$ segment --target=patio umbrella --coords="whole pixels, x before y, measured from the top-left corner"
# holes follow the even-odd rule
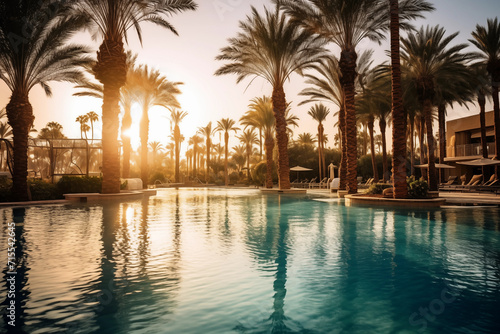
[[[442,169],[453,169],[457,167],[455,167],[450,165],[438,163],[436,163],[435,166],[435,168]],[[428,164],[424,164],[420,165],[416,165],[413,167],[420,168],[428,168]]]
[[[474,160],[461,162],[457,162],[457,164],[472,166],[483,166],[496,165],[500,164],[500,162],[499,160],[489,159],[482,157],[482,158]]]
[[[312,169],[303,167],[301,166],[297,166],[290,168],[290,171],[293,172],[297,172],[297,181],[298,179],[298,174],[299,172],[308,171],[312,171]]]

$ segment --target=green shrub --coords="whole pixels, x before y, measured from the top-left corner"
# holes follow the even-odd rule
[[[31,197],[32,201],[49,200],[62,199],[63,197],[57,186],[54,184],[49,183],[42,180],[29,180],[28,183],[30,189]]]
[[[408,197],[411,198],[427,198],[428,196],[428,183],[422,178],[416,180],[414,176],[412,176],[407,178],[408,192]]]
[[[152,174],[151,173],[149,180],[149,184],[155,184],[155,183],[157,180],[161,182],[162,183],[166,183],[167,181],[167,179],[163,172],[156,172]]]
[[[6,176],[0,176],[0,202],[9,202],[11,197],[11,194],[12,180],[10,179]]]
[[[384,189],[389,188],[390,188],[393,186],[390,184],[377,183],[371,185],[366,192],[368,194],[382,194]]]
[[[81,177],[71,176],[63,176],[57,184],[57,188],[58,188],[61,194],[76,193],[100,193],[102,186],[102,177],[89,177],[85,176]]]

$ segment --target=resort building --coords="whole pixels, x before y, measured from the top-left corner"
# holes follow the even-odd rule
[[[481,132],[479,113],[474,115],[465,117],[446,122],[446,131],[447,149],[445,163],[449,164],[457,168],[450,171],[450,175],[461,175],[466,174],[468,178],[473,174],[481,174],[481,168],[473,167],[464,165],[456,164],[456,162],[460,162],[474,160],[482,157]],[[486,127],[486,132],[488,155],[489,158],[493,158],[495,150],[494,129],[494,115],[493,110],[485,113]]]

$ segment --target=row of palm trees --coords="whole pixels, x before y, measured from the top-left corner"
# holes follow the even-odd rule
[[[497,19],[488,20],[487,27],[477,26],[470,40],[481,52],[474,54],[464,52],[465,44],[449,45],[457,34],[445,36],[445,30],[439,26],[423,28],[417,31],[409,24],[409,20],[422,17],[423,13],[435,9],[428,1],[412,0],[401,2],[397,0],[382,1],[364,0],[357,1],[335,0],[274,0],[275,10],[265,9],[263,15],[252,7],[252,15],[240,24],[240,33],[228,41],[229,45],[221,50],[217,59],[226,62],[215,74],[237,74],[237,83],[249,76],[262,77],[272,85],[272,95],[279,152],[279,182],[282,189],[289,188],[289,173],[283,113],[286,102],[283,85],[293,72],[301,74],[306,70],[315,70],[314,74],[304,74],[312,86],[301,93],[308,98],[304,103],[322,100],[335,103],[339,108],[338,116],[342,142],[342,159],[340,171],[340,188],[352,193],[357,191],[356,169],[357,165],[357,119],[364,117],[372,139],[371,150],[374,155],[373,128],[377,113],[383,140],[389,114],[392,122],[394,197],[406,198],[406,167],[408,122],[413,135],[416,118],[420,119],[419,139],[423,150],[424,130],[427,141],[428,179],[431,190],[437,190],[437,179],[435,165],[433,127],[433,110],[438,109],[440,153],[440,159],[444,160],[445,148],[444,130],[446,107],[456,103],[468,104],[478,92],[485,96],[484,82],[477,79],[490,76],[495,117],[495,131],[500,131],[498,101],[500,26]],[[365,39],[380,42],[388,29],[391,37],[391,65],[382,65],[372,71],[365,52],[358,58],[357,47]],[[333,43],[341,49],[339,59],[325,49]],[[400,29],[409,30],[407,38],[400,38]],[[385,148],[384,153],[384,177],[388,174]],[[496,133],[497,157],[500,134]],[[413,166],[413,139],[411,139],[411,153]],[[364,111],[363,117],[356,110]],[[476,74],[484,68],[481,76]]]
[[[120,90],[125,85],[128,69],[124,43],[127,39],[127,32],[132,27],[142,41],[140,22],[152,22],[177,34],[176,29],[165,19],[173,14],[196,9],[196,2],[189,0],[121,0],[37,1],[3,1],[0,6],[0,77],[7,85],[12,95],[6,107],[8,121],[12,128],[14,145],[14,167],[12,192],[14,200],[20,201],[29,199],[27,180],[27,163],[28,135],[34,120],[33,108],[30,103],[29,94],[33,86],[40,85],[48,96],[52,95],[48,82],[57,81],[80,82],[84,77],[81,67],[91,66],[96,79],[103,85],[103,105],[102,110],[103,136],[103,193],[116,193],[120,191],[120,173],[118,135]],[[66,43],[75,33],[85,29],[91,31],[93,36],[102,40],[95,62],[89,55],[91,50],[85,46]]]

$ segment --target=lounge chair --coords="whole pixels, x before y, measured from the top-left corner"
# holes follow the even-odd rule
[[[487,186],[492,184],[493,182],[498,181],[497,176],[496,178],[496,174],[492,174],[489,180],[484,183],[483,186]]]
[[[446,182],[441,184],[441,186],[446,186],[453,185],[455,182],[458,176],[449,176],[448,181]]]
[[[312,188],[317,184],[319,183],[316,182],[317,178],[316,176],[315,178],[311,179],[311,181],[309,182],[309,186],[310,190]]]
[[[324,178],[318,183],[316,183],[312,184],[312,188],[318,188],[320,189],[326,186],[328,179],[326,176],[325,178]],[[311,189],[311,186],[310,187]]]

